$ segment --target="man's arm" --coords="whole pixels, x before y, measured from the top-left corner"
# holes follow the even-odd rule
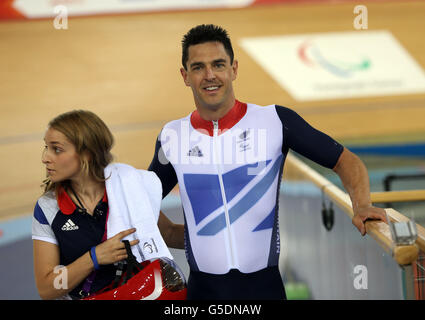
[[[276,111],[282,122],[284,143],[283,144],[282,152],[286,153],[289,148],[311,160],[327,168],[332,169],[338,174],[342,182],[352,201],[354,214],[352,221],[363,236],[366,232],[364,222],[368,219],[377,219],[386,222],[385,210],[371,206],[369,180],[367,169],[361,160],[355,155],[336,141],[324,133],[317,130],[311,126],[300,116],[294,111],[288,108],[280,106],[276,106]]]
[[[363,236],[366,232],[365,225],[365,221],[371,219],[380,220],[386,222],[386,214],[384,209],[372,206],[370,196],[370,190],[368,173],[364,164],[360,159],[360,158],[351,152],[345,147],[332,171],[337,173],[341,180],[345,189],[348,193],[352,202],[354,215],[352,222]]]
[[[177,177],[172,165],[166,158],[162,151],[160,139],[160,135],[159,135],[156,143],[154,156],[148,170],[153,172],[157,175],[161,182],[163,192],[162,196],[163,198],[174,188],[177,183]],[[164,240],[168,247],[180,249],[184,249],[184,224],[175,224],[166,217],[164,213],[161,210],[158,220],[158,226]]]
[[[184,224],[175,224],[170,220],[160,211],[158,222],[158,226],[162,235],[164,240],[168,247],[179,249],[184,249]]]
[[[161,147],[160,135],[159,135],[156,143],[154,156],[147,170],[155,173],[161,181],[163,193],[162,198],[163,198],[176,186],[177,182],[177,177],[174,169],[172,165],[165,156]]]

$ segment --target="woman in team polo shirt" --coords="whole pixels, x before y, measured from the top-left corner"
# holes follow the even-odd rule
[[[114,140],[110,131],[102,120],[92,112],[79,110],[62,114],[50,121],[44,138],[45,146],[42,157],[42,163],[46,166],[47,177],[44,183],[44,194],[38,200],[34,210],[33,229],[34,266],[36,284],[41,298],[46,299],[71,298],[80,299],[107,286],[115,278],[115,268],[113,264],[126,258],[126,251],[122,239],[135,232],[134,228],[123,231],[106,241],[106,227],[108,208],[108,198],[105,187],[104,168],[114,160],[111,151]],[[158,226],[167,245],[176,248],[184,248],[184,232],[183,225],[175,225],[160,212]],[[132,240],[129,245],[136,245],[139,240]],[[62,270],[57,266],[66,266]]]

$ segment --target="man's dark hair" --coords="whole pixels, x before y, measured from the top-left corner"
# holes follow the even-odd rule
[[[230,39],[226,30],[218,26],[211,24],[207,25],[203,24],[195,27],[189,30],[184,36],[182,42],[182,64],[186,71],[187,69],[186,65],[188,58],[188,50],[191,45],[195,45],[204,43],[209,42],[218,42],[222,43],[226,51],[230,58],[230,63],[233,64],[234,54]]]

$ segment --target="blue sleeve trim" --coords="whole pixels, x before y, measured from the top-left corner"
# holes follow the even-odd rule
[[[311,160],[327,168],[332,169],[336,164],[344,148],[344,147],[332,138],[324,133],[314,128],[309,124],[300,116],[294,111],[288,108],[276,105],[276,111],[282,123],[283,129],[283,143],[282,152],[290,149]]]
[[[41,224],[47,225],[49,224],[45,215],[38,203],[38,201],[34,209],[34,218]]]
[[[162,184],[163,195],[162,198],[165,198],[168,194],[175,186],[177,183],[177,176],[175,172],[174,168],[171,163],[167,161],[166,165],[160,162],[162,158],[163,163],[166,158],[162,150],[161,146],[160,135],[159,135],[156,143],[154,156],[152,161],[147,171],[153,171],[159,178]]]

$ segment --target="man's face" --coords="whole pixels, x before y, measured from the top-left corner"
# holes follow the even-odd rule
[[[187,70],[181,67],[181,73],[186,85],[191,87],[194,96],[196,107],[214,111],[218,110],[222,107],[226,107],[234,101],[234,94],[232,85],[232,81],[236,79],[238,65],[236,59],[230,65],[230,58],[224,48],[223,44],[219,42],[207,42],[201,44],[193,45],[188,48],[188,60],[186,64]]]

